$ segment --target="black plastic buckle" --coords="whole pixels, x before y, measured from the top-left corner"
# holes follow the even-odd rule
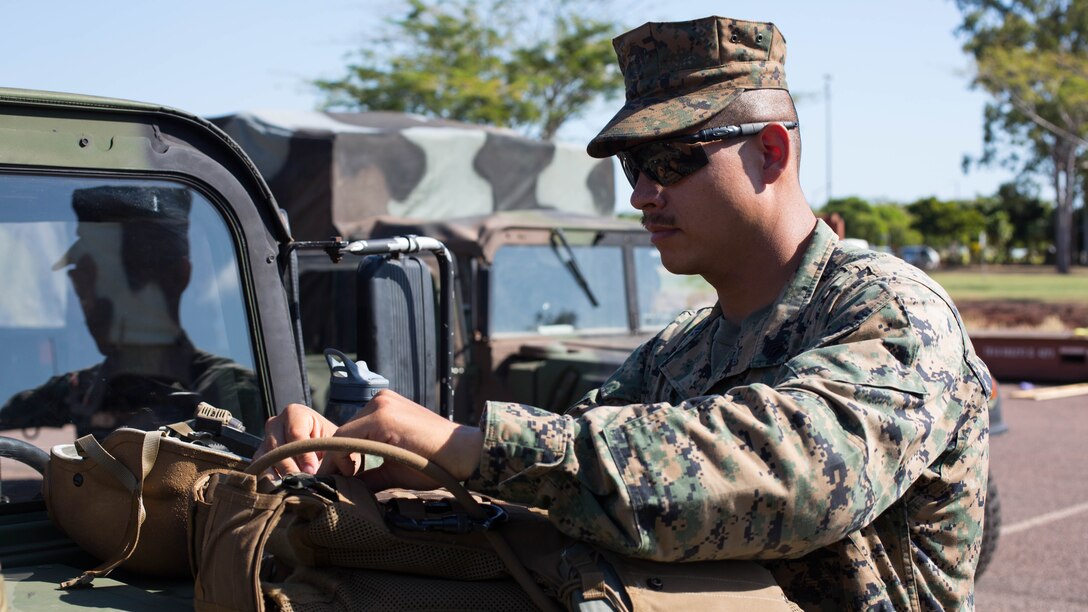
[[[300,473],[291,473],[282,478],[276,490],[296,493],[307,491],[334,502],[339,500],[339,496],[335,488],[331,477]]]

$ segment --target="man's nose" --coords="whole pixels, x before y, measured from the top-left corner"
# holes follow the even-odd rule
[[[651,207],[659,208],[664,205],[662,194],[664,188],[658,183],[647,177],[645,173],[640,173],[633,190],[630,198],[630,202],[633,208],[640,211],[646,208]]]

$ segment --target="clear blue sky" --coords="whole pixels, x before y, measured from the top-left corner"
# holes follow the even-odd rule
[[[774,21],[788,39],[787,76],[797,99],[803,130],[802,184],[809,201],[817,206],[826,201],[829,163],[825,75],[831,75],[831,194],[836,197],[855,195],[873,200],[904,202],[931,195],[948,199],[992,194],[1011,174],[997,170],[962,172],[961,158],[981,151],[983,94],[968,88],[971,65],[954,33],[960,18],[952,0],[915,0],[910,2],[814,1],[691,0],[665,3],[643,2],[623,20],[634,26],[646,21],[690,19],[715,14],[746,19]],[[93,2],[7,2],[4,9],[5,32],[0,41],[0,85],[111,96],[164,104],[209,117],[249,109],[315,109],[321,98],[306,82],[311,79],[341,77],[347,58],[397,2],[333,0],[306,3],[271,0],[193,0],[183,3],[100,0]],[[563,127],[562,140],[584,143],[611,117],[615,101]]]

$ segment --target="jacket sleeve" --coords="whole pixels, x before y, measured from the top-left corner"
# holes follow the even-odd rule
[[[847,301],[866,305],[864,318],[856,316],[824,341],[786,361],[773,385],[753,384],[674,403],[595,404],[595,399],[636,400],[650,371],[652,343],[637,351],[598,394],[588,396],[573,414],[558,415],[520,404],[489,403],[482,420],[485,442],[480,472],[470,485],[505,498],[546,507],[555,523],[566,533],[628,555],[666,561],[741,558],[758,559],[795,558],[836,541],[867,524],[903,495],[912,482],[953,442],[961,426],[986,427],[986,376],[979,377],[965,360],[966,342],[957,316],[941,297],[919,284],[890,287],[881,281],[859,289]]]
[[[73,395],[80,389],[79,373],[54,376],[41,386],[14,394],[0,409],[0,430],[34,427],[60,427],[68,423],[71,418],[69,406]]]

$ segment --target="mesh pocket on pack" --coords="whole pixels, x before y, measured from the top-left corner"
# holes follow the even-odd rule
[[[499,558],[488,550],[406,541],[383,530],[358,512],[355,507],[342,504],[330,507],[310,523],[306,534],[311,544],[321,549],[323,558],[329,565],[342,567],[367,568],[441,576],[452,579],[479,581],[507,577],[505,567]]]

